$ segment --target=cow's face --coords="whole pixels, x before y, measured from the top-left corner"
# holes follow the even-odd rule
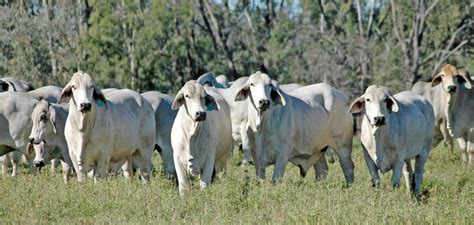
[[[461,88],[471,89],[472,85],[469,75],[467,71],[463,69],[458,69],[452,65],[448,64],[442,67],[440,73],[433,78],[432,82],[432,86],[442,85],[442,90],[449,96],[447,100],[449,104],[455,97]]]
[[[363,111],[370,124],[373,126],[380,126],[385,125],[387,114],[398,111],[398,104],[386,87],[373,85],[368,87],[365,93],[354,101],[351,106],[349,110],[352,113],[357,113]]]
[[[107,105],[106,99],[98,87],[97,88],[94,81],[89,74],[79,71],[73,75],[70,81],[63,89],[58,101],[58,103],[62,103],[67,102],[71,98],[77,109],[79,111],[84,114],[91,111],[95,106],[96,101],[102,101],[102,104]]]
[[[174,100],[172,105],[172,109],[177,109],[181,107],[185,107],[186,113],[192,120],[197,122],[206,120],[206,111],[211,111],[215,110],[218,111],[219,107],[215,99],[211,95],[207,94],[204,87],[194,80],[190,81],[186,82],[182,89],[178,92]]]
[[[32,122],[32,129],[29,138],[29,142],[36,145],[47,139],[49,140],[52,135],[56,134],[56,112],[54,108],[47,101],[41,100],[34,108],[31,116]]]
[[[35,144],[29,143],[27,146],[27,150],[29,154],[35,153],[35,157],[33,161],[34,166],[40,169],[44,166],[45,166],[48,161],[49,163],[49,159],[50,155],[49,152],[51,148],[54,148],[52,146],[48,146],[44,143],[46,142],[40,142],[39,144]]]
[[[260,112],[263,112],[276,105],[285,105],[286,102],[281,90],[279,88],[277,82],[271,80],[268,75],[260,72],[258,72],[251,75],[247,81],[236,94],[235,101],[242,101],[250,97],[250,100],[255,109]]]

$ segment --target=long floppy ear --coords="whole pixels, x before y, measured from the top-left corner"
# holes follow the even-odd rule
[[[58,99],[57,103],[60,104],[67,103],[70,99],[72,95],[72,86],[69,84],[67,84],[63,89]]]
[[[442,81],[442,74],[440,74],[436,75],[432,80],[431,85],[433,87],[439,85]]]
[[[180,108],[183,105],[185,100],[184,99],[184,95],[182,91],[180,90],[175,97],[175,98],[172,104],[171,108],[172,110],[176,110]]]
[[[32,143],[28,143],[26,147],[27,152],[28,154],[32,154],[34,151],[34,147]]]
[[[275,85],[274,84],[270,84],[271,88],[270,96],[273,102],[275,102],[277,104],[284,105],[282,106],[286,105],[286,102],[283,94],[282,93],[281,89]]]
[[[457,76],[458,80],[459,83],[463,84],[466,89],[471,89],[472,87],[472,85],[469,73],[467,70],[463,69],[459,69],[458,72],[459,75]]]
[[[390,95],[386,100],[386,103],[387,107],[390,111],[391,112],[398,112],[399,108],[398,103],[393,97],[393,96]]]
[[[0,80],[0,87],[2,92],[4,91],[8,91],[10,84],[4,81]]]
[[[212,110],[219,111],[220,109],[220,108],[216,100],[215,99],[215,98],[208,94],[206,94],[205,99],[205,106],[207,107],[207,111],[214,111]]]
[[[96,101],[99,106],[103,106],[101,105],[103,104],[107,110],[108,108],[108,104],[106,99],[104,95],[100,89],[96,87],[94,87],[93,92],[93,97]]]
[[[16,92],[16,88],[14,84],[8,81],[4,81],[8,86],[7,90],[9,91]]]
[[[247,98],[250,93],[250,85],[247,83],[243,85],[237,93],[235,97],[235,100],[233,101],[242,101],[246,99],[247,99]]]
[[[49,105],[48,109],[49,107],[50,117],[50,121],[52,125],[53,129],[53,131],[56,135],[57,134],[56,125],[56,112],[55,108],[51,105],[49,103]]]
[[[363,94],[362,96],[358,97],[350,106],[348,111],[351,113],[357,113],[361,112],[364,108],[365,103],[364,96]]]

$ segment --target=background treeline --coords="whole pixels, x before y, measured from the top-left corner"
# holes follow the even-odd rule
[[[1,76],[12,76],[31,81],[37,86],[52,84],[61,85],[68,81],[72,73],[80,69],[89,72],[102,87],[126,87],[140,91],[157,90],[164,92],[176,92],[186,80],[195,78],[208,71],[214,71],[216,75],[225,74],[232,80],[240,76],[246,76],[258,70],[265,72],[282,83],[295,82],[306,84],[325,81],[353,96],[358,95],[371,83],[385,84],[395,91],[407,89],[416,81],[429,79],[446,62],[474,69],[474,3],[470,0],[348,0],[342,1],[322,0],[105,0],[0,0],[0,72]]]

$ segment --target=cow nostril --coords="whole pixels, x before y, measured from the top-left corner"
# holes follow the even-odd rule
[[[34,162],[35,166],[38,167],[43,167],[44,166],[44,162],[42,161],[38,161]]]
[[[457,88],[456,86],[448,86],[448,91],[451,92],[455,92]]]
[[[29,138],[29,143],[33,144],[34,142],[34,138]]]

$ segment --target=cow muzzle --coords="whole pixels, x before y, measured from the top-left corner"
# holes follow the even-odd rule
[[[91,110],[92,104],[90,103],[80,103],[79,106],[79,111],[83,113],[87,112]]]
[[[44,166],[45,166],[45,164],[43,160],[34,160],[33,162],[35,166],[35,167],[40,168]]]
[[[196,112],[195,116],[195,120],[198,121],[202,121],[206,120],[206,112],[204,111],[199,111],[201,112]]]
[[[268,110],[268,109],[270,106],[270,101],[266,99],[262,99],[258,101],[258,107],[259,111],[263,111],[261,112]]]
[[[383,116],[375,116],[373,119],[375,127],[376,126],[380,126],[385,125],[385,117]]]
[[[448,93],[455,93],[457,89],[458,88],[454,85],[449,85],[447,88]]]

